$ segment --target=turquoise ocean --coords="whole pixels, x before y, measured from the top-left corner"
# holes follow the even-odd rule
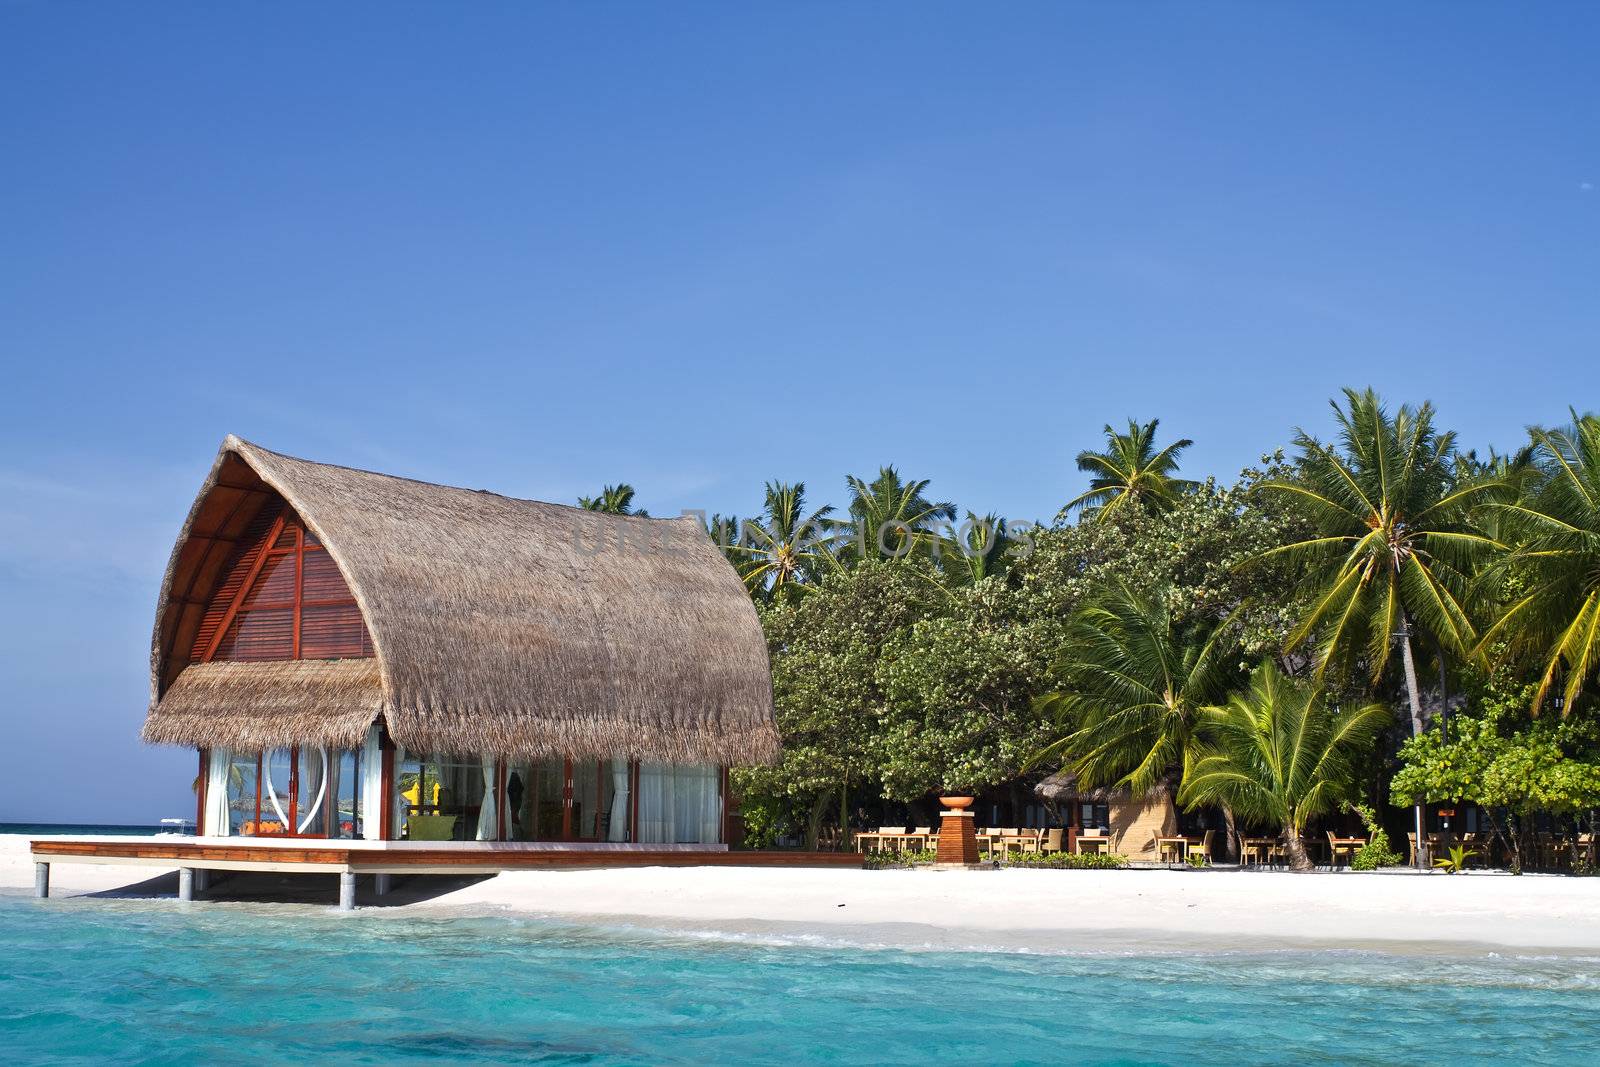
[[[506,915],[451,917],[376,909],[343,915],[323,906],[87,897],[39,899],[0,894],[0,1045],[7,1063],[356,1063],[753,1064],[1006,1063],[1137,1064],[1593,1064],[1600,1052],[1600,959],[1490,953],[1410,956],[1358,951],[1175,953],[1127,951],[1064,954],[871,948],[805,938],[603,928]]]

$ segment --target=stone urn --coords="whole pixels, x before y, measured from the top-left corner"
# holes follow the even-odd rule
[[[964,810],[971,806],[975,799],[970,796],[941,796],[940,801],[946,808],[956,810]]]

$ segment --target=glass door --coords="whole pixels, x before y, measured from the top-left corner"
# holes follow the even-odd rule
[[[294,750],[296,761],[293,789],[294,797],[294,835],[329,836],[329,820],[332,767],[328,751],[319,747],[302,747]]]
[[[294,749],[273,749],[263,754],[260,778],[261,790],[260,819],[255,832],[265,835],[286,835],[292,833],[295,813],[294,797],[296,782]]]
[[[563,840],[566,836],[566,790],[567,784],[566,761],[561,759],[547,759],[534,766],[533,772],[535,783],[532,800],[533,811],[530,823],[534,840]]]
[[[569,762],[570,801],[569,806],[571,813],[569,839],[582,840],[598,840],[601,836],[600,818],[601,814],[599,765],[593,760]]]
[[[567,841],[629,841],[629,795],[630,765],[621,761],[549,758],[534,764],[511,764],[507,766],[506,795],[508,815],[506,840]]]

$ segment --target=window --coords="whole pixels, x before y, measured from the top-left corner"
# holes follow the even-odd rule
[[[399,816],[395,836],[400,839],[435,841],[497,839],[492,791],[495,761],[454,755],[401,753],[395,764],[395,786]]]
[[[720,768],[711,764],[673,765],[646,762],[639,764],[638,841],[653,843],[720,843],[722,805]]]
[[[569,840],[623,842],[630,840],[631,788],[631,764],[622,760],[570,759],[555,757],[532,763],[511,763],[506,767],[507,840]]]
[[[291,836],[333,838],[359,837],[363,826],[360,794],[361,752],[306,746],[275,749],[259,754],[234,753],[212,756],[227,759],[225,775],[227,834],[241,836]]]

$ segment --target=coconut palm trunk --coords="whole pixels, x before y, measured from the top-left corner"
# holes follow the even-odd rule
[[[1306,850],[1304,840],[1299,829],[1291,823],[1284,825],[1282,833],[1290,869],[1297,872],[1309,872],[1315,870],[1315,865]]]
[[[1408,697],[1413,737],[1420,736],[1425,730],[1417,675],[1411,639],[1411,626],[1409,614],[1402,612],[1399,635],[1402,647],[1402,662]],[[1426,854],[1426,841],[1424,832],[1425,812],[1423,803],[1419,800],[1414,805],[1414,829],[1416,844],[1414,852],[1414,864],[1419,867],[1427,867],[1430,861]]]

